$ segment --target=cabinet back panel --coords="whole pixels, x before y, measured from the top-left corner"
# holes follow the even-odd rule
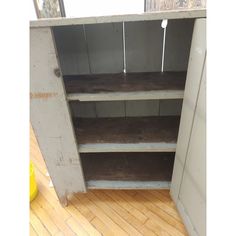
[[[57,51],[59,58],[62,74],[65,75],[88,74],[90,73],[89,64],[89,60],[86,47],[86,42],[85,40],[83,26],[79,25],[77,26],[66,26],[54,27],[53,30],[56,45]]]
[[[161,21],[141,21],[139,22],[126,22],[125,25],[126,52],[126,60],[127,72],[148,72],[161,71],[162,53],[163,34],[163,30],[161,27]]]
[[[105,23],[107,24],[102,24],[86,25],[85,28],[88,47],[89,59],[90,61],[91,73],[95,74],[104,73],[119,73],[123,72],[123,51],[122,28],[122,23]]]
[[[161,71],[164,30],[161,26],[162,21],[158,20],[150,21],[124,22],[125,42],[125,51],[123,40],[123,28],[122,23],[111,23],[65,26],[53,27],[56,45],[63,75],[112,73],[121,73],[124,69],[124,54],[126,59],[126,72],[148,72]],[[164,71],[186,71],[188,63],[194,20],[192,19],[176,19],[174,20],[169,20],[166,31],[164,66]]]
[[[169,20],[168,23],[166,31],[165,55],[164,64],[164,71],[187,71],[188,61],[190,51],[192,35],[194,22],[194,19],[179,19],[177,20]]]
[[[115,101],[93,102],[84,102],[72,101],[69,103],[73,118],[74,117],[92,118],[95,117],[129,117],[144,116],[173,115],[173,116],[181,114],[182,104],[182,99],[177,99],[175,100],[165,100],[167,101],[161,100],[162,101],[156,100],[145,100],[141,101],[137,100],[129,101]]]
[[[54,27],[53,30],[57,49],[63,75],[90,74],[105,73],[119,73],[123,72],[123,50],[122,27],[122,23],[107,23],[105,24],[97,24],[82,26],[66,26]]]

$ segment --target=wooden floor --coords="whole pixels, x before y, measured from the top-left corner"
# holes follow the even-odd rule
[[[30,203],[30,235],[37,235],[41,236],[52,235],[77,235],[81,236],[86,235],[115,235],[119,236],[124,235],[155,235],[166,236],[171,235],[176,236],[187,235],[185,228],[179,216],[167,190],[155,191],[130,191],[112,191],[94,190],[84,194],[79,194],[72,196],[69,202],[69,206],[65,208],[61,207],[54,190],[50,185],[50,178],[47,174],[47,170],[34,135],[30,129],[30,156],[35,168],[35,172],[39,191],[38,196]]]

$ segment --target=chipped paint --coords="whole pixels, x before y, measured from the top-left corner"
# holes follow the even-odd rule
[[[57,93],[47,93],[40,92],[36,93],[30,93],[30,99],[46,99],[57,96],[59,94]]]

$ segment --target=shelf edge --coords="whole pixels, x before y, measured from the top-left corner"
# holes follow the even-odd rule
[[[125,181],[103,180],[88,180],[90,181],[86,181],[87,187],[89,189],[170,189],[170,181]]]
[[[79,101],[110,101],[131,100],[148,100],[169,99],[183,99],[184,95],[184,90],[164,90],[160,91],[148,91],[128,92],[117,92],[97,93],[72,93],[67,95],[67,100],[72,101],[78,100]]]
[[[175,152],[176,148],[176,143],[133,143],[127,144],[107,143],[96,144],[98,143],[94,144],[80,144],[79,147],[79,152],[82,153],[86,153],[105,152]]]

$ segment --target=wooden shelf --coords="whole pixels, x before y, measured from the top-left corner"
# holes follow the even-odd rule
[[[156,117],[136,117],[114,118],[80,118],[74,119],[74,125],[80,153],[101,152],[175,152],[180,118],[175,116],[158,116]]]
[[[85,179],[90,189],[91,188],[111,188],[115,186],[118,188],[145,188],[149,186],[149,188],[168,188],[171,180],[173,168],[175,153],[88,153],[86,154],[81,154],[81,158],[84,172]],[[116,185],[111,186],[112,183]]]
[[[143,73],[130,73],[108,74],[86,75],[78,75],[64,76],[64,82],[68,100],[91,101],[99,101],[132,100],[140,100],[163,99],[182,99],[184,94],[184,90],[186,77],[186,72],[147,72]]]

